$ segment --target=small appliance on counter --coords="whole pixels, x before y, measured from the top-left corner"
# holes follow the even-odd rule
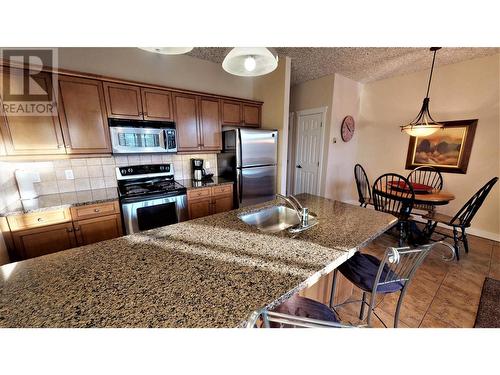
[[[213,176],[213,174],[207,174],[204,168],[203,169],[204,160],[202,159],[191,159],[193,178],[193,180],[197,181],[201,181],[210,180]]]

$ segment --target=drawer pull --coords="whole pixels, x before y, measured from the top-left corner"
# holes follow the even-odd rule
[[[94,212],[98,213],[99,211],[100,213],[100,209],[96,208],[95,210],[94,208]]]
[[[43,220],[44,219],[40,217],[38,218],[37,219],[38,222],[42,222]]]
[[[78,227],[77,227],[73,230],[78,231],[81,229]]]
[[[69,233],[73,232],[73,229],[69,228],[67,228],[67,232]]]

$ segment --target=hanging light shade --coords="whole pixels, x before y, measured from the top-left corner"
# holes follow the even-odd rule
[[[426,96],[423,101],[422,107],[416,118],[411,122],[407,125],[401,126],[401,131],[404,131],[411,136],[426,136],[432,134],[438,130],[444,128],[444,126],[433,119],[430,113],[429,108],[429,93],[432,77],[436,54],[436,52],[442,47],[431,47],[430,49],[433,53],[433,57],[431,69],[428,83]]]
[[[263,47],[235,47],[227,54],[223,61],[222,66],[225,71],[231,74],[239,76],[258,76],[267,74],[275,70],[278,65],[278,57],[274,50]]]
[[[146,51],[160,54],[171,55],[185,54],[193,50],[193,47],[138,47],[141,49]]]

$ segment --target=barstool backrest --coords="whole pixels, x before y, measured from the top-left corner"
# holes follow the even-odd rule
[[[374,183],[372,193],[375,209],[379,211],[390,213],[400,218],[409,216],[413,207],[415,196],[413,188],[410,182],[404,177],[400,175],[392,173],[381,175]]]
[[[481,206],[494,185],[495,185],[499,178],[498,177],[494,177],[483,186],[479,191],[475,193],[457,213],[451,221],[451,223],[456,223],[462,226],[466,227],[470,226],[471,221]]]
[[[292,328],[354,328],[355,326],[348,325],[340,323],[323,320],[315,319],[270,311],[264,309],[253,313],[247,324],[247,328],[258,328],[258,322],[261,322],[260,328],[271,328],[271,323],[275,323],[274,326]]]
[[[382,260],[376,276],[373,288],[372,293],[376,293],[377,289],[384,285],[394,283],[400,283],[402,289],[409,282],[410,282],[416,271],[434,245],[436,243],[432,244],[424,245],[417,248],[404,247],[400,248],[389,247],[386,251]]]
[[[368,202],[372,195],[368,178],[364,169],[360,164],[356,164],[354,168],[354,172],[357,190],[360,204],[364,204]]]
[[[412,183],[416,183],[426,185],[431,187],[438,191],[442,190],[443,186],[443,179],[441,173],[435,168],[431,166],[422,166],[416,168],[410,172],[407,178]]]

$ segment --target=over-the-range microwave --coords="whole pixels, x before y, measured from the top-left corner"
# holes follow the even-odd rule
[[[127,120],[109,119],[109,125],[112,148],[112,153],[117,154],[146,153],[156,153],[177,152],[175,123],[171,122],[142,121],[136,120]]]

